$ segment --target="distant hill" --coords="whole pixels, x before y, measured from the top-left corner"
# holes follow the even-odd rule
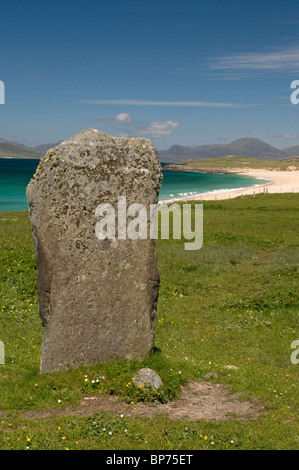
[[[30,147],[24,145],[14,141],[9,141],[4,139],[0,137],[0,157],[5,156],[9,157],[28,158],[39,158],[45,154],[49,149],[57,146],[61,142],[49,144],[44,144],[30,148]]]
[[[40,158],[40,155],[35,152],[31,149],[23,145],[16,142],[11,142],[4,139],[0,138],[0,157],[5,156],[9,157],[28,158]]]
[[[165,162],[170,161],[176,162],[188,159],[204,159],[222,157],[230,155],[241,155],[245,157],[252,157],[268,159],[281,159],[287,157],[293,156],[295,149],[299,149],[299,147],[290,147],[288,152],[286,149],[279,149],[258,139],[252,138],[240,138],[228,144],[220,144],[204,145],[193,147],[174,145],[167,150],[161,151],[159,152],[160,160]]]
[[[33,151],[41,155],[43,155],[51,148],[53,148],[59,145],[60,143],[61,142],[56,142],[58,143],[46,144],[39,145],[37,146],[32,148]]]
[[[160,161],[165,162],[179,162],[191,159],[196,160],[222,157],[229,156],[243,156],[247,158],[253,157],[263,159],[280,160],[286,158],[295,157],[299,156],[299,146],[292,146],[281,149],[275,147],[258,139],[252,138],[240,138],[228,144],[218,144],[202,145],[193,147],[177,145],[171,146],[168,150],[158,151]],[[8,141],[0,137],[0,156],[8,156],[22,158],[39,158],[44,155],[50,148],[54,148],[62,142],[46,144],[42,144],[31,148],[14,141]]]
[[[299,146],[292,146],[288,147],[283,149],[283,150],[287,155],[289,157],[298,157],[299,155]]]

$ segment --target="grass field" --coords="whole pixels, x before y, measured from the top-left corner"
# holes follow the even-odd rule
[[[295,194],[236,198],[221,202],[204,202],[204,244],[199,251],[184,251],[184,240],[158,240],[156,245],[161,280],[155,350],[151,358],[141,364],[123,361],[111,364],[103,364],[47,375],[39,375],[42,328],[39,316],[34,253],[28,212],[1,212],[0,217],[0,340],[5,344],[5,364],[0,366],[0,449],[107,449],[146,449],[179,450],[210,449],[221,450],[298,449],[298,379],[299,365],[291,362],[291,343],[299,338],[298,324],[299,302],[299,196]],[[150,408],[160,401],[173,401],[179,396],[181,385],[193,381],[208,381],[212,384],[223,384],[233,393],[238,392],[242,400],[259,400],[265,410],[258,418],[241,421],[233,414],[227,421],[196,420],[174,420],[169,416],[135,417],[97,410],[90,416],[68,415],[66,406],[76,406],[84,396],[114,396],[135,408],[139,401],[148,400]],[[153,367],[161,376],[164,384],[160,394],[140,391],[130,385],[135,372],[142,366]],[[226,365],[234,365],[236,369],[227,369]],[[52,415],[42,415],[50,410]]]
[[[253,157],[248,158],[241,156],[226,156],[222,157],[194,160],[190,159],[183,161],[184,165],[186,165],[191,168],[197,169],[198,168],[203,169],[207,168],[214,169],[221,169],[225,168],[229,169],[240,168],[247,169],[245,168],[256,169],[279,170],[283,171],[284,170],[291,166],[298,170],[299,168],[299,161],[298,157],[288,158],[281,160],[265,159]]]

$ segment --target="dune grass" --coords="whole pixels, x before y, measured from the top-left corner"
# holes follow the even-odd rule
[[[199,251],[185,251],[183,240],[158,240],[156,244],[161,280],[155,350],[152,356],[141,364],[134,361],[121,361],[111,364],[102,364],[46,375],[39,374],[42,327],[38,312],[38,300],[36,288],[36,270],[30,224],[27,212],[1,212],[0,217],[0,340],[5,344],[5,364],[0,366],[0,449],[160,449],[164,450],[229,449],[298,449],[298,365],[291,362],[291,343],[299,338],[298,324],[299,302],[298,287],[299,247],[299,196],[295,194],[236,198],[220,202],[204,202],[204,244]],[[240,421],[233,416],[226,422],[196,421],[175,421],[166,417],[130,418],[99,411],[90,417],[55,416],[55,410],[78,404],[83,395],[112,394],[133,405],[139,400],[162,401],[172,400],[179,395],[181,383],[205,380],[226,385],[233,392],[239,392],[244,399],[259,399],[267,412],[256,420]],[[127,386],[140,366],[152,367],[162,376],[164,386],[159,395],[150,393],[141,397]],[[53,410],[53,417],[33,420],[24,417],[24,411]],[[226,365],[235,365],[237,370],[226,369]],[[205,375],[211,372],[215,374],[206,380]]]
[[[185,165],[191,168],[197,169],[220,168],[234,169],[238,168],[244,169],[248,168],[253,169],[281,170],[281,171],[285,170],[289,167],[293,167],[293,169],[299,169],[299,161],[297,157],[292,158],[288,158],[280,160],[266,159],[253,157],[233,156],[225,156],[223,157],[212,158],[204,159],[188,159],[181,162]],[[180,165],[180,163],[171,165],[171,166]]]

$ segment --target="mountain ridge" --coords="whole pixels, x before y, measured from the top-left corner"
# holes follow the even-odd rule
[[[159,151],[160,159],[163,161],[182,161],[188,159],[202,159],[222,157],[230,155],[240,155],[248,158],[253,157],[269,159],[282,159],[299,155],[299,146],[287,147],[283,149],[279,149],[259,139],[245,137],[243,138],[237,139],[227,144],[208,144],[192,147],[176,145],[171,146],[168,150]]]
[[[243,137],[235,140],[227,144],[207,144],[196,146],[184,146],[176,144],[172,145],[168,150],[158,150],[160,161],[171,162],[178,162],[190,159],[202,159],[222,157],[230,155],[238,155],[250,158],[254,157],[277,160],[286,158],[299,156],[299,146],[291,146],[281,149],[279,149],[259,139],[247,137]],[[41,158],[49,149],[59,145],[59,142],[48,144],[43,144],[33,147],[29,147],[14,141],[9,141],[0,137],[0,157],[4,156],[22,158]]]

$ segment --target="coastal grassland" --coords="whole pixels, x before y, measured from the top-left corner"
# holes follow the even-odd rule
[[[253,157],[233,156],[225,156],[221,157],[204,159],[196,159],[198,160],[189,159],[179,163],[170,165],[174,168],[178,165],[184,164],[190,168],[197,169],[231,169],[240,168],[244,169],[248,168],[253,169],[262,169],[282,171],[291,166],[298,171],[299,167],[299,158],[288,158],[280,160],[266,159]]]
[[[184,240],[158,240],[156,244],[161,280],[155,350],[153,356],[141,364],[131,361],[121,361],[111,364],[101,364],[48,375],[39,375],[42,328],[39,316],[34,253],[28,212],[1,212],[0,217],[0,339],[5,345],[5,365],[0,365],[0,449],[7,449],[195,449],[298,449],[298,378],[299,366],[291,362],[291,343],[299,338],[298,324],[299,302],[298,290],[299,272],[299,197],[296,193],[237,198],[225,201],[204,202],[204,244],[199,251],[184,251]],[[173,420],[165,416],[156,416],[149,418],[121,416],[116,413],[97,411],[91,416],[72,416],[60,412],[67,406],[76,406],[82,397],[107,394],[115,396],[134,407],[138,401],[161,402],[176,399],[182,383],[202,380],[227,386],[232,393],[239,392],[242,399],[259,400],[266,409],[256,420],[239,421],[235,415],[225,422]],[[164,384],[159,396],[150,389],[141,394],[130,386],[135,372],[142,366],[152,367],[161,375]],[[24,412],[36,412],[35,419],[29,419]],[[43,412],[51,410],[52,416],[43,417]]]

